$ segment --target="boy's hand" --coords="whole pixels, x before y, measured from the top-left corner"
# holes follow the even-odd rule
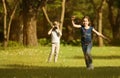
[[[109,38],[107,38],[105,39],[109,42],[113,41]]]
[[[105,37],[105,41],[106,40],[109,42],[111,42],[111,39],[109,37]]]

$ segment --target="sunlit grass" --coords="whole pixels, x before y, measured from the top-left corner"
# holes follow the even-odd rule
[[[8,48],[5,50],[0,50],[0,65],[4,66],[5,65],[14,64],[18,65],[16,64],[24,65],[33,66],[31,65],[40,66],[60,66],[77,67],[75,66],[79,67],[80,66],[85,67],[84,58],[82,51],[80,46],[61,46],[60,52],[59,55],[58,61],[55,65],[54,62],[50,63],[47,63],[48,56],[51,49],[51,47],[49,46],[40,46],[38,47],[21,48]],[[120,61],[119,63],[120,57],[120,47],[93,47],[91,53],[93,57],[93,62],[95,66],[95,67],[104,66],[120,66]]]
[[[48,56],[50,52],[51,48],[51,46],[47,46],[29,47],[28,48],[22,47],[8,47],[6,50],[0,49],[0,77],[3,78],[120,78],[120,74],[119,76],[120,70],[120,47],[108,46],[110,47],[93,47],[91,53],[93,57],[93,62],[95,69],[91,71],[88,71],[85,66],[84,58],[81,47],[79,46],[65,46],[61,45],[60,50],[58,61],[57,63],[52,62],[50,63],[47,62]]]

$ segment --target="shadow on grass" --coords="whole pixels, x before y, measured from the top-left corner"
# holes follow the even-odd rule
[[[0,71],[0,78],[120,78],[120,67],[98,67],[93,70],[87,70],[86,68],[82,67],[39,67],[25,66],[13,65],[8,66],[11,68],[1,68]]]
[[[95,59],[120,59],[120,56],[115,56],[111,55],[113,56],[91,56]],[[81,59],[85,57],[77,56],[72,57],[76,59]]]

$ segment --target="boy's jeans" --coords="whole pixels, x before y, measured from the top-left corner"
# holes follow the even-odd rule
[[[86,45],[87,44],[82,44],[82,48],[84,55],[86,66],[87,68],[90,67],[91,63],[92,65],[92,57],[90,53],[92,48],[92,42],[90,43]]]
[[[52,43],[52,46],[51,51],[49,55],[48,62],[52,62],[51,61],[54,54],[54,62],[57,62],[59,52],[60,44],[61,43]]]

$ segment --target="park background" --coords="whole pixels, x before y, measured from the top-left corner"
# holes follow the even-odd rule
[[[69,78],[97,78],[120,78],[120,62],[119,64],[120,56],[120,52],[119,54],[120,48],[120,0],[0,0],[0,62],[0,77],[3,78]],[[110,41],[105,40],[99,37],[95,34],[93,34],[93,45],[92,54],[94,59],[95,69],[96,70],[91,71],[87,71],[85,67],[83,54],[82,53],[80,41],[80,33],[79,29],[74,28],[71,23],[71,17],[75,15],[76,17],[75,21],[77,25],[81,23],[82,16],[83,17],[86,15],[90,17],[92,26],[101,33],[108,37]],[[50,42],[51,42],[50,37],[47,33],[49,32],[47,31],[51,28],[53,20],[57,20],[61,22],[61,24],[60,28],[62,32],[61,42],[61,46],[59,57],[59,59],[57,63],[46,63],[46,60],[50,51],[51,47]],[[102,76],[97,76],[100,75]]]

